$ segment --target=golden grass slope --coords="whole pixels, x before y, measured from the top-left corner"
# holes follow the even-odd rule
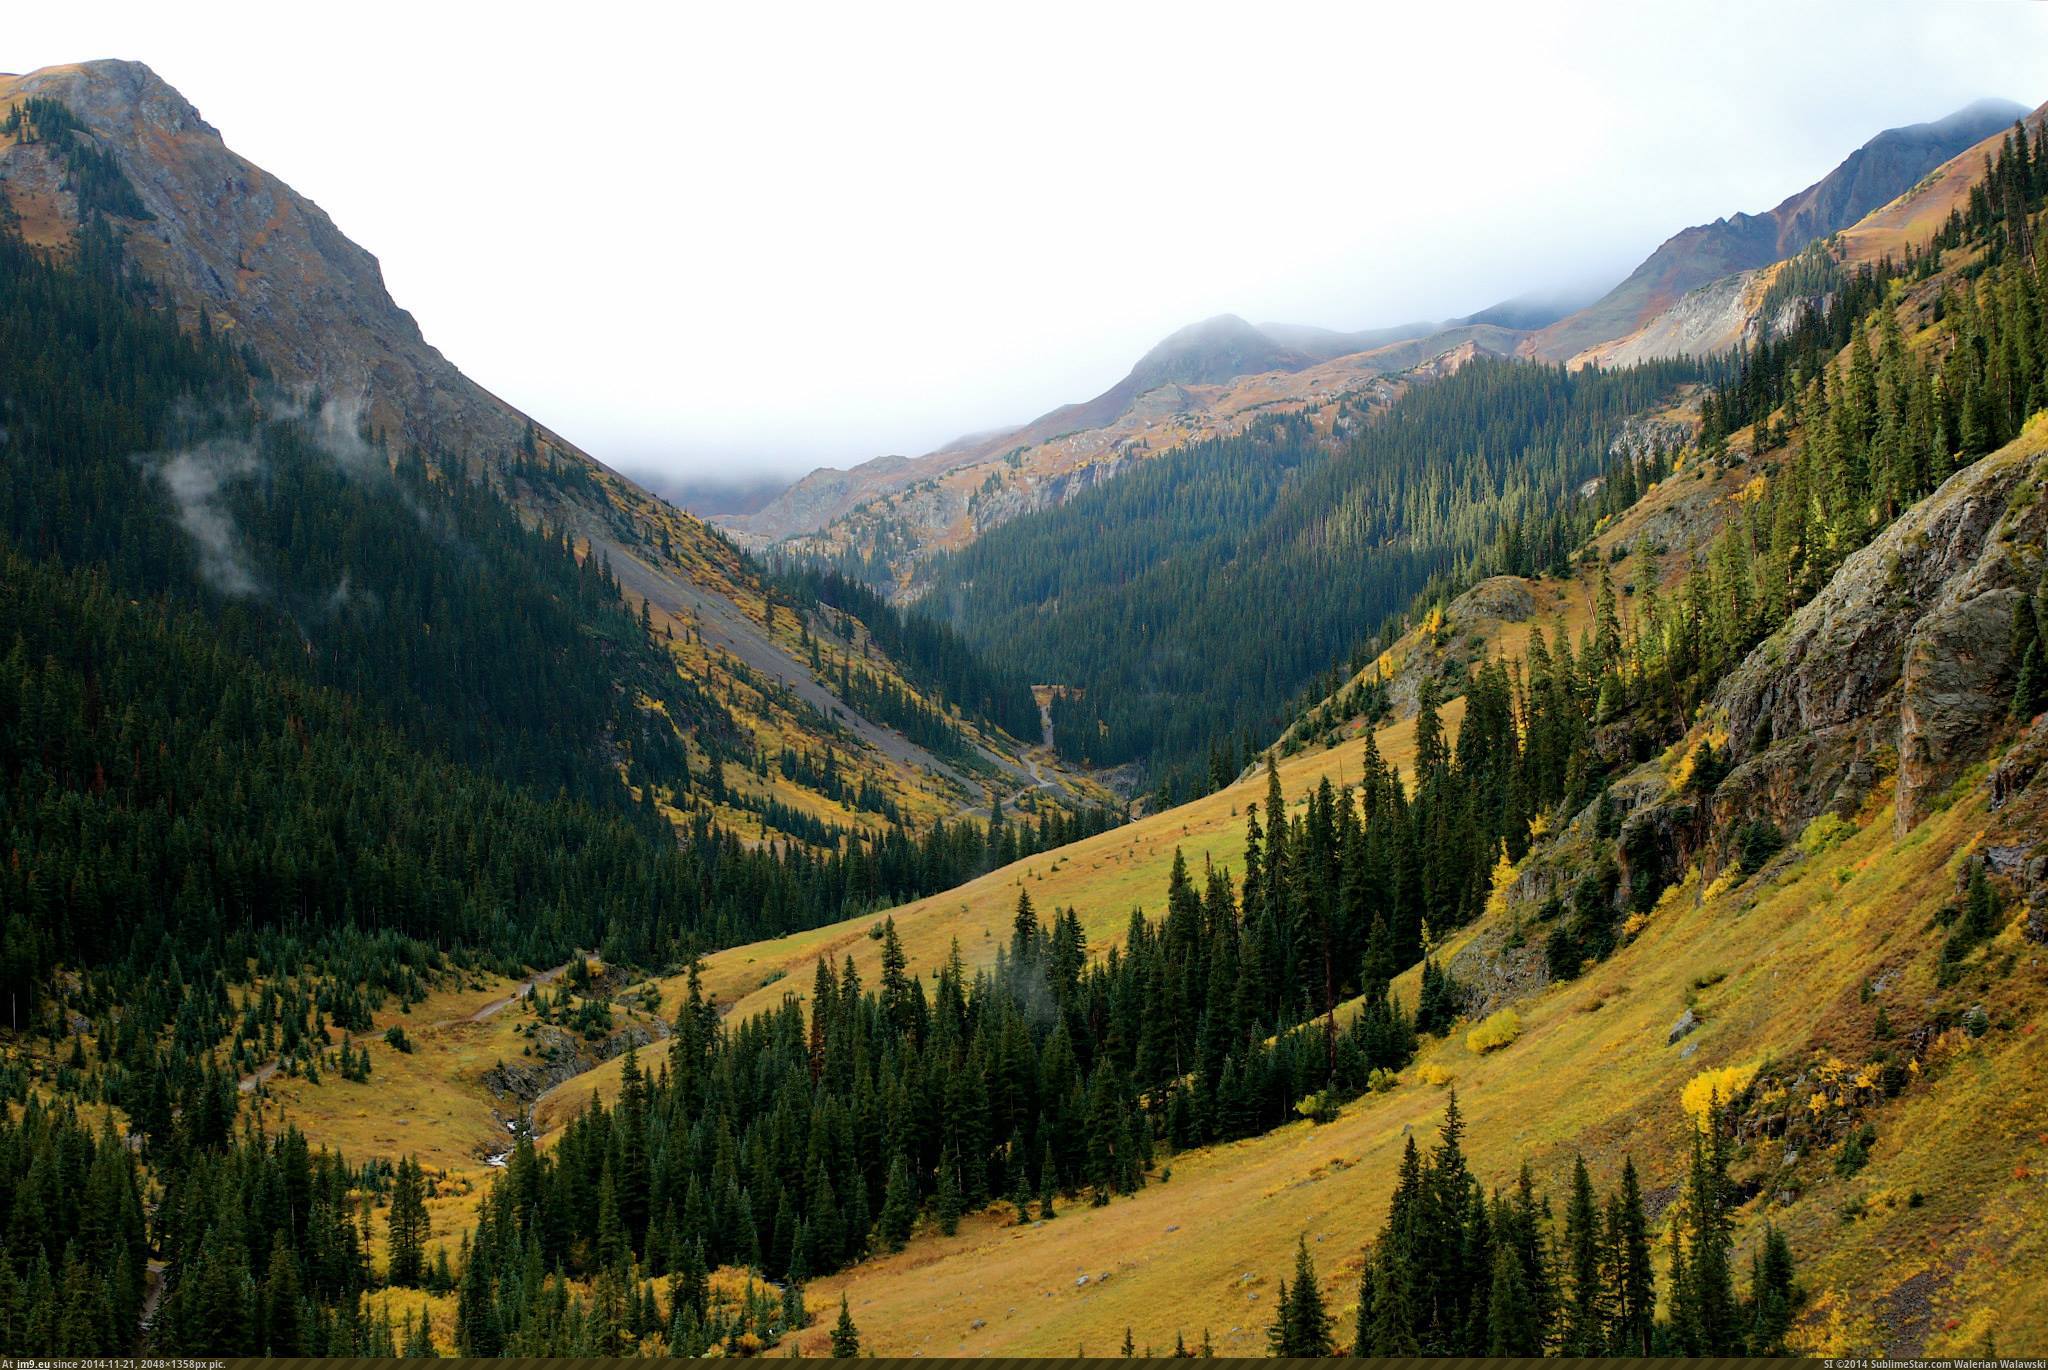
[[[539,1072],[582,1069],[605,1051],[622,1055],[628,1044],[660,1040],[674,1009],[651,1006],[639,992],[612,995],[610,1036],[598,1043],[561,1024],[544,1024],[524,994],[537,983],[547,993],[559,993],[560,967],[515,981],[479,972],[442,985],[408,1012],[392,1002],[373,1014],[374,1028],[353,1038],[372,1060],[368,1081],[347,1081],[335,1070],[324,1070],[317,1082],[282,1073],[244,1079],[248,1112],[273,1131],[295,1124],[316,1144],[334,1147],[353,1160],[414,1155],[429,1167],[457,1174],[485,1169],[486,1159],[511,1149],[510,1125],[521,1115],[520,1099],[508,1088],[493,1089],[487,1078],[500,1065]],[[385,1041],[386,1029],[402,1028],[410,1051]]]
[[[1168,1350],[1179,1332],[1193,1345],[1207,1328],[1220,1354],[1260,1355],[1277,1277],[1290,1271],[1295,1239],[1304,1233],[1343,1338],[1356,1305],[1360,1247],[1380,1225],[1405,1137],[1431,1141],[1447,1095],[1422,1079],[1448,1075],[1458,1090],[1474,1169],[1488,1184],[1506,1184],[1525,1158],[1553,1195],[1561,1192],[1574,1153],[1584,1152],[1599,1184],[1613,1184],[1623,1155],[1633,1155],[1657,1211],[1676,1186],[1686,1121],[1678,1097],[1690,1077],[1709,1067],[1818,1052],[1864,1060],[1879,1006],[1908,1031],[1931,993],[1930,912],[1953,893],[1957,858],[1985,817],[1981,788],[1898,843],[1885,810],[1871,811],[1843,844],[1707,898],[1694,878],[1665,900],[1633,943],[1581,981],[1550,989],[1518,1006],[1524,1030],[1507,1048],[1475,1057],[1457,1035],[1429,1046],[1392,1093],[1364,1097],[1325,1127],[1303,1122],[1263,1137],[1179,1156],[1135,1198],[1021,1227],[988,1215],[812,1286],[813,1306],[832,1307],[843,1290],[870,1343],[882,1354],[1112,1354],[1128,1326],[1139,1346]],[[1868,1110],[1879,1136],[1867,1169],[1839,1180],[1823,1156],[1792,1167],[1765,1141],[1737,1169],[1771,1177],[1741,1213],[1738,1236],[1746,1248],[1767,1217],[1788,1230],[1810,1292],[1809,1346],[1833,1354],[1967,1351],[1991,1328],[2001,1348],[2038,1348],[2048,1341],[2048,1053],[2043,1050],[2042,950],[2018,947],[2015,926],[1992,952],[2014,951],[2022,962],[1986,999],[2012,1026],[1944,1050],[1900,1099]],[[1684,1045],[1666,1045],[1670,1024],[1690,1005],[1705,1021]],[[1880,974],[1891,978],[1877,1001],[1860,1003],[1858,987]],[[1780,1172],[1805,1187],[1795,1202],[1778,1203]]]
[[[1840,259],[1847,265],[1873,263],[1886,256],[1901,257],[1906,247],[1923,248],[1954,211],[1967,208],[1970,190],[1983,178],[1987,158],[1994,158],[2008,131],[2001,131],[1949,160],[1922,179],[1920,183],[1844,231],[1838,237]],[[2038,129],[2048,114],[2048,105],[2043,105],[2024,118],[2028,127]]]

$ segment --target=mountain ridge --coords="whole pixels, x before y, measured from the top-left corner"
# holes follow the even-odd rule
[[[275,404],[284,409],[337,405],[358,418],[369,439],[422,450],[494,482],[525,516],[569,533],[580,554],[608,562],[634,599],[646,599],[654,628],[672,633],[679,671],[743,691],[761,742],[847,752],[846,762],[924,822],[976,800],[990,781],[1036,787],[1041,779],[1020,757],[1032,740],[976,736],[970,766],[944,759],[838,696],[803,640],[808,627],[774,605],[776,591],[726,538],[699,518],[659,500],[577,445],[474,382],[427,340],[416,319],[392,298],[375,256],[345,236],[321,207],[233,150],[192,103],[143,63],[110,58],[0,77],[0,107],[40,99],[57,102],[95,148],[113,157],[137,203],[100,206],[81,201],[64,142],[23,133],[0,141],[0,182],[29,242],[63,256],[77,251],[77,235],[90,219],[112,224],[122,247],[187,332],[209,330],[237,341],[261,361]],[[864,826],[875,819],[793,787],[765,785],[817,816]],[[1087,788],[1055,768],[1051,791],[1078,795]]]
[[[1866,141],[1821,178],[1760,214],[1740,213],[1678,231],[1612,289],[1589,303],[1569,292],[1532,292],[1460,318],[1347,331],[1282,323],[1249,324],[1232,314],[1189,324],[1153,346],[1118,383],[1088,400],[1063,405],[1025,424],[963,438],[918,457],[884,456],[846,468],[818,467],[755,511],[712,517],[748,545],[786,544],[800,555],[868,558],[872,572],[904,594],[916,594],[921,562],[931,550],[955,550],[998,521],[1063,501],[1170,443],[1232,432],[1226,400],[1181,388],[1231,384],[1253,375],[1295,376],[1348,357],[1354,374],[1384,376],[1412,368],[1465,342],[1544,360],[1580,362],[1598,356],[1615,363],[1705,352],[1732,344],[1761,288],[1744,280],[1706,302],[1688,299],[1740,272],[1758,273],[1892,200],[1940,165],[2026,112],[2020,105],[1987,97],[1929,122],[1884,130]],[[1257,399],[1262,406],[1317,407],[1283,380]],[[1175,419],[1164,439],[1152,437],[1162,415]]]
[[[1632,333],[1691,290],[1740,271],[1765,267],[1793,256],[1806,245],[1854,223],[1899,196],[1935,168],[2026,114],[2026,106],[1986,97],[1937,120],[1884,130],[1863,144],[1820,179],[1759,214],[1738,213],[1675,232],[1602,299],[1538,331],[1522,344],[1524,354],[1558,362]]]

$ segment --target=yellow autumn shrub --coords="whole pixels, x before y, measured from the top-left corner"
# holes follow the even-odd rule
[[[1499,844],[1497,858],[1490,875],[1490,891],[1484,908],[1488,916],[1503,916],[1509,909],[1508,893],[1516,878],[1515,864],[1508,858],[1504,841]]]
[[[1753,1082],[1760,1068],[1760,1062],[1750,1062],[1745,1064],[1705,1070],[1694,1076],[1681,1090],[1680,1102],[1686,1113],[1691,1116],[1702,1130],[1706,1128],[1712,1107],[1717,1102],[1724,1104],[1743,1095]]]
[[[1495,1013],[1469,1031],[1466,1037],[1466,1045],[1473,1054],[1483,1054],[1504,1048],[1518,1039],[1523,1028],[1518,1013],[1512,1008],[1506,1008]]]
[[[1830,812],[1821,814],[1806,825],[1798,840],[1798,847],[1808,855],[1814,855],[1832,846],[1855,833],[1856,829],[1853,824]]]

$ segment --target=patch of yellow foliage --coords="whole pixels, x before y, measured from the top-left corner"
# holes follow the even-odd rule
[[[1466,1037],[1467,1049],[1475,1054],[1484,1054],[1507,1047],[1518,1039],[1522,1031],[1522,1022],[1516,1010],[1511,1007],[1500,1010],[1469,1031]]]
[[[1423,1084],[1440,1088],[1449,1085],[1455,1078],[1451,1071],[1432,1061],[1417,1068],[1416,1077]]]
[[[1680,1101],[1684,1109],[1704,1131],[1714,1105],[1726,1103],[1743,1095],[1754,1081],[1760,1067],[1760,1062],[1753,1062],[1703,1071],[1691,1078],[1681,1090]]]
[[[1812,1315],[1794,1330],[1790,1338],[1792,1349],[1806,1356],[1818,1358],[1835,1358],[1882,1353],[1885,1347],[1879,1330],[1866,1308],[1854,1307],[1833,1289],[1827,1289],[1816,1299]]]
[[[1488,915],[1504,915],[1509,908],[1508,892],[1516,877],[1516,867],[1508,857],[1503,840],[1499,846],[1497,858],[1490,875],[1490,891],[1484,908]]]
[[[1857,831],[1855,825],[1830,812],[1821,814],[1806,825],[1798,840],[1799,848],[1808,855],[1816,854],[1839,842]]]
[[[1715,725],[1700,742],[1686,748],[1677,759],[1670,772],[1670,787],[1673,792],[1683,790],[1691,778],[1695,769],[1697,757],[1702,746],[1711,746],[1717,751],[1725,750],[1729,741],[1729,736],[1724,726]]]

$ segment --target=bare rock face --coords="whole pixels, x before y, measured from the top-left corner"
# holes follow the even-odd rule
[[[1993,874],[2006,878],[2024,904],[2026,934],[2037,943],[2048,944],[2048,713],[2037,716],[2001,757],[1989,776],[1992,817],[1980,848]]]
[[[2023,592],[2008,586],[1969,593],[1970,576],[1965,578],[1964,598],[1944,596],[1945,603],[1920,621],[1907,648],[1902,686],[1896,821],[1902,833],[1926,815],[1930,805],[1983,751],[1983,743],[2006,714],[2015,663],[2010,656],[2010,630],[2016,604]]]
[[[251,344],[286,389],[320,390],[332,400],[361,401],[372,424],[395,436],[487,457],[510,451],[523,437],[527,419],[463,375],[425,340],[414,318],[391,299],[375,257],[346,238],[319,207],[229,148],[185,98],[140,62],[98,61],[0,78],[0,101],[40,95],[61,101],[117,161],[153,218],[118,223],[136,263],[162,287],[188,327],[204,308],[215,324]],[[41,150],[32,145],[0,158],[0,185],[23,189],[48,157],[11,155]],[[565,455],[584,456],[549,436]]]
[[[1967,766],[1981,757],[2008,704],[2013,668],[2009,641],[2015,598],[2035,581],[2047,509],[2038,497],[2043,472],[2048,472],[2048,435],[2036,430],[1962,471],[1845,562],[1830,583],[1721,685],[1714,702],[1724,713],[1737,766],[1722,786],[1716,810],[1768,812],[1790,827],[1828,808],[1852,808],[1883,773],[1896,769],[1896,820],[1902,832],[1917,823]]]

